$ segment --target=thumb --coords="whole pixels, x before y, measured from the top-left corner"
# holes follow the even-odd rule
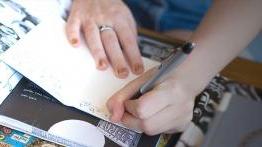
[[[107,107],[111,114],[110,120],[113,122],[120,122],[125,111],[125,107],[124,102],[132,97],[139,89],[141,85],[145,83],[146,80],[150,78],[153,74],[154,69],[152,69],[148,71],[141,76],[132,81],[124,87],[117,92],[112,96],[111,96],[107,102]]]

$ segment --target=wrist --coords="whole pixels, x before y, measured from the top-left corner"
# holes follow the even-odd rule
[[[187,98],[191,101],[192,100],[194,101],[197,95],[202,92],[205,87],[208,84],[202,84],[202,82],[200,83],[199,81],[192,78],[188,78],[182,75],[181,75],[176,74],[171,77],[172,78],[166,79],[171,83],[174,94],[175,95],[177,95],[178,92],[181,97],[183,97]]]
[[[203,65],[195,65],[186,60],[184,64],[183,62],[175,71],[171,78],[175,86],[179,85],[180,88],[186,91],[183,91],[187,93],[190,95],[195,96],[191,98],[193,98],[203,91],[204,89],[215,75],[218,73],[216,72],[212,72],[207,66]]]

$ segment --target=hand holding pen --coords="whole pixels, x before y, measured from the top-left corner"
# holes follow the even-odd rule
[[[194,102],[194,98],[190,99],[190,97],[194,97],[196,95],[187,91],[187,87],[183,83],[176,75],[176,69],[184,60],[187,56],[192,50],[196,44],[190,43],[186,43],[173,55],[172,55],[162,63],[159,67],[151,69],[141,76],[127,85],[109,99],[108,104],[109,111],[112,112],[111,121],[118,122],[122,123],[128,127],[136,129],[144,132],[149,135],[154,135],[163,132],[170,133],[174,132],[181,131],[188,125],[192,118]]]

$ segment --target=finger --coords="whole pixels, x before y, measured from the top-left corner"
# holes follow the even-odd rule
[[[102,42],[104,47],[106,51],[107,56],[108,56],[112,66],[113,66],[114,71],[115,75],[119,78],[126,78],[128,75],[129,74],[128,67],[123,54],[120,47],[117,37],[114,31],[112,30],[107,30],[100,33],[101,35]]]
[[[140,120],[132,115],[128,113],[124,113],[122,119],[121,118],[121,123],[128,128],[136,130],[139,132],[142,132],[140,125],[141,124],[141,120]]]
[[[127,10],[125,14],[126,14],[127,21],[129,25],[129,26],[134,33],[136,35],[137,35],[137,31],[136,24],[134,17],[132,14],[132,13],[128,7],[126,7],[126,11]]]
[[[129,15],[131,19],[130,18],[129,26],[132,28],[134,29],[132,29],[135,35],[137,36],[137,26],[134,18],[132,14],[130,13]]]
[[[168,98],[171,98],[166,95],[165,91],[157,90],[153,90],[145,94],[138,99],[134,100],[129,100],[125,101],[125,107],[127,111],[136,117],[140,119],[147,119],[149,118],[158,112],[162,110],[169,105],[170,101]]]
[[[169,107],[160,112],[156,115],[149,119],[140,119],[128,113],[124,113],[122,118],[121,120],[122,124],[129,128],[144,132],[145,133],[148,135],[156,135],[165,132],[172,132],[170,131],[176,132],[180,132],[184,130],[188,125],[190,123],[190,119],[189,121],[183,117],[174,117],[174,115],[170,117],[170,112],[172,112],[173,108],[171,107]]]
[[[139,74],[143,73],[144,69],[143,63],[142,60],[141,55],[138,48],[137,37],[133,30],[133,28],[130,28],[129,24],[125,23],[122,23],[122,25],[115,25],[116,32],[122,47],[132,71],[135,74]]]
[[[120,121],[124,113],[125,109],[124,105],[124,101],[128,99],[133,96],[133,95],[140,87],[144,82],[152,76],[155,71],[155,68],[152,69],[145,73],[143,75],[132,81],[108,99],[107,104],[108,110],[110,111],[111,115],[111,121],[117,122]]]
[[[142,123],[141,126],[141,128],[146,134],[151,135],[155,135],[160,133],[169,131],[171,130],[179,132],[183,130],[191,120],[192,118],[192,113],[194,112],[187,112],[179,110],[176,106],[171,106],[167,107],[163,110],[159,112],[153,116],[151,118],[147,119],[146,123]]]
[[[83,29],[86,42],[95,61],[96,65],[97,68],[101,70],[105,70],[109,65],[109,63],[105,52],[102,44],[99,30],[96,24],[92,21],[88,21],[83,25]]]
[[[67,38],[71,45],[75,47],[78,47],[80,44],[80,31],[81,23],[80,19],[77,14],[77,10],[72,7],[72,9],[67,21],[66,26],[66,32]]]

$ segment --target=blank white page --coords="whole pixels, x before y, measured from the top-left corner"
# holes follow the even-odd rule
[[[130,81],[134,79],[137,76],[131,75],[126,79],[119,79],[115,77],[111,69],[104,71],[100,71],[96,69],[94,61],[87,47],[84,45],[78,48],[73,48],[67,41],[65,33],[65,23],[62,19],[57,17],[48,21],[44,20],[11,48],[1,56],[1,59],[12,67],[44,89],[65,105],[72,106],[83,111],[108,121],[109,114],[105,104],[106,104],[108,98]],[[158,64],[157,62],[144,58],[143,60],[146,70]]]

